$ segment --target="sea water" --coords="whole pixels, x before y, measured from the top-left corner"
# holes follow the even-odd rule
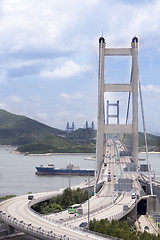
[[[75,165],[81,167],[79,168],[94,169],[95,167],[95,160],[85,160],[92,155],[78,155],[72,154],[64,155],[66,154],[61,154],[46,156],[33,156],[21,154],[14,154],[15,147],[6,147],[2,146],[4,147],[0,147],[0,197],[8,195],[21,195],[26,194],[29,192],[36,192],[53,191],[71,186],[77,185],[86,181],[89,178],[86,176],[41,176],[35,174],[36,170],[34,167],[42,165],[46,166],[49,164],[54,164],[56,168],[65,168],[68,164],[68,162],[72,162]],[[156,178],[156,180],[160,181],[160,153],[150,153],[149,158],[153,172],[154,171]],[[140,153],[139,156],[141,158],[145,158],[145,154]],[[143,160],[140,164],[144,164]]]
[[[71,186],[77,185],[88,180],[88,176],[41,176],[35,174],[36,170],[35,167],[42,165],[46,166],[49,164],[54,164],[56,168],[66,168],[69,162],[71,162],[75,165],[81,168],[91,169],[95,169],[95,161],[91,160],[85,160],[92,155],[79,155],[71,154],[69,155],[61,154],[46,156],[39,155],[37,156],[33,156],[21,154],[17,154],[13,153],[16,148],[10,147],[0,147],[0,197],[8,195],[21,195],[26,194],[29,192],[37,192],[52,191]]]

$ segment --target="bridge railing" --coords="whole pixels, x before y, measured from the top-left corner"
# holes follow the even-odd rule
[[[61,223],[62,221],[65,222],[73,221],[78,218],[79,218],[79,219],[84,217],[88,215],[88,212],[85,213],[81,215],[71,216],[73,217],[69,216],[69,217],[62,220],[56,221],[49,217],[49,215],[47,215],[41,214],[33,210],[31,207],[32,206],[37,203],[41,201],[38,199],[34,199],[32,200],[28,203],[28,207],[29,209],[32,213],[33,214],[37,216],[38,215],[42,218],[47,220],[52,221],[56,223]],[[95,215],[93,214],[98,213],[104,211],[113,204],[111,202],[105,205],[106,206],[101,206],[95,209],[90,211],[90,215]],[[120,195],[122,196],[120,196],[115,200],[119,199],[120,200],[123,196],[123,194]],[[44,197],[44,200],[41,199],[43,198],[40,198],[42,202],[43,201],[46,199]]]
[[[32,225],[33,224],[28,224],[24,222],[12,217],[1,211],[0,212],[0,217],[3,221],[7,223],[13,227],[34,236],[39,237],[41,238],[39,239],[48,239],[46,240],[52,239],[69,240],[76,240],[70,237],[69,238],[64,235],[62,235],[55,233],[52,231],[47,231],[43,229],[40,227],[38,228]],[[32,235],[31,233],[32,231]]]
[[[76,240],[74,239],[65,235],[62,235],[55,233],[52,231],[47,231],[43,229],[40,227],[38,228],[32,225],[33,224],[28,224],[22,221],[17,220],[17,219],[12,217],[1,211],[0,212],[0,218],[4,221],[8,223],[10,225],[20,230],[36,237],[40,237],[40,239],[47,240],[51,239],[51,240],[55,239],[64,240]],[[71,229],[83,232],[86,232],[93,235],[98,236],[102,239],[115,240],[122,240],[122,239],[99,233],[95,232],[85,229],[82,230],[81,228],[72,226],[65,223],[61,224],[61,225]],[[53,220],[52,218],[52,222],[57,222]],[[32,231],[32,235],[31,233]]]
[[[50,222],[58,223],[62,223],[73,221],[77,219],[77,218],[82,219],[88,215],[88,212],[85,213],[81,215],[71,216],[73,217],[69,216],[68,218],[64,219],[62,219],[58,221],[53,220],[50,216],[41,214],[35,211],[30,207],[33,205],[37,202],[39,202],[38,198],[37,200],[33,200],[28,203],[28,206],[33,215],[37,215],[35,216],[39,215],[39,217],[45,219]],[[108,217],[108,219],[110,222],[113,218],[114,219],[118,220],[122,218],[130,212],[135,207],[137,203],[137,202],[141,199],[137,200],[129,207],[127,211],[123,211],[112,216],[113,217]],[[104,206],[100,206],[100,207],[91,211],[90,212],[90,216],[100,212],[104,211],[109,207],[113,204],[112,203],[108,203],[108,204]],[[115,200],[121,200],[122,197],[123,199],[123,194],[122,194]],[[116,202],[117,201],[113,202],[116,203]]]

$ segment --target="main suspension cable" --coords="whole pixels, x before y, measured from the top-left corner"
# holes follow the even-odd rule
[[[144,111],[143,106],[142,93],[140,79],[139,72],[138,70],[138,74],[139,88],[140,98],[141,106],[142,120],[143,124],[144,136],[145,142],[146,154],[146,158],[148,167],[148,171],[149,177],[150,187],[151,195],[153,195],[153,188],[152,184],[151,171],[151,166],[149,160],[148,148],[147,137],[145,124]]]

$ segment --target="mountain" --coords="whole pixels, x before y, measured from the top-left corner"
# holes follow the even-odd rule
[[[16,145],[20,146],[17,150],[21,152],[38,153],[46,153],[50,152],[54,153],[95,153],[95,146],[96,130],[88,129],[78,129],[71,134],[68,135],[68,139],[67,136],[66,131],[64,131],[54,128],[48,126],[39,122],[24,116],[16,115],[8,112],[4,110],[0,110],[0,145]],[[151,134],[147,134],[148,144],[149,151],[160,151],[160,136],[156,136]],[[139,135],[139,148],[141,151],[145,150],[144,145],[145,147],[144,138],[144,134],[140,132]],[[129,150],[130,149],[132,138],[130,134],[126,135],[124,139],[121,134],[121,139],[123,139]]]
[[[27,144],[16,149],[18,150],[16,151],[23,152],[27,153],[26,152],[34,154],[54,153],[95,153],[95,144],[80,144],[76,142],[71,141],[63,137],[55,136],[48,136],[41,140],[34,142],[30,144]]]
[[[146,136],[147,134],[147,138],[148,150],[151,151],[160,151],[160,136],[156,136],[152,134],[147,133]],[[143,132],[139,132],[138,134],[139,150],[140,151],[145,151],[145,145],[144,134]],[[124,138],[122,138],[122,135],[121,138],[126,145],[128,149],[130,149],[132,145],[132,138],[131,134],[126,134]]]
[[[47,136],[50,135],[61,135],[61,137],[64,133],[64,131],[54,128],[48,126],[37,121],[31,119],[27,117],[14,114],[8,112],[0,109],[0,144],[3,145],[22,145],[34,142],[35,141],[42,139]]]
[[[95,152],[95,146],[92,144],[84,144],[82,145],[76,142],[69,140],[65,138],[66,133],[65,131],[50,127],[37,121],[31,119],[27,117],[14,114],[8,112],[0,109],[0,145],[19,145],[17,151],[23,152],[36,153],[46,153],[50,152],[59,153],[83,153]]]

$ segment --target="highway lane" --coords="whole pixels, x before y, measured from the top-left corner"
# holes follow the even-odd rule
[[[3,205],[2,211],[9,213],[9,215],[14,217],[18,219],[18,220],[22,222],[23,221],[26,225],[31,224],[38,229],[41,225],[41,228],[45,231],[53,231],[53,223],[50,227],[47,222],[47,227],[43,220],[38,217],[33,215],[32,218],[30,212],[28,209],[27,205],[28,201],[27,199],[27,195],[25,196],[17,197],[15,201],[12,199],[13,200],[8,200],[8,203],[7,203],[0,205],[0,211],[2,206]],[[110,184],[106,182],[105,187],[102,188],[100,195],[105,196],[107,197],[103,198],[98,197],[100,196],[95,196],[90,200],[92,208],[93,209],[97,208],[97,206],[102,208],[111,202],[112,191],[113,189],[113,184]],[[42,194],[34,194],[35,198],[37,198],[42,196],[44,195]],[[87,207],[87,203],[85,203],[84,205],[84,209],[87,213],[88,208]],[[54,232],[58,234],[59,233],[59,229],[55,229],[55,225],[54,228]],[[106,167],[106,171],[108,172],[108,169],[112,167],[109,164],[107,169]],[[67,236],[70,236],[69,232],[68,234],[67,232]],[[56,218],[54,214],[54,218],[56,221]],[[62,229],[61,228],[61,233],[63,233]],[[64,232],[66,233],[66,228]],[[44,194],[45,195],[47,195],[47,193]],[[49,195],[52,193],[48,193]],[[62,217],[61,215],[60,213],[60,217]],[[59,192],[56,193],[59,194]],[[68,212],[67,215],[68,217]],[[84,235],[82,238],[83,239]]]
[[[98,237],[87,233],[85,233],[77,229],[72,229],[67,227],[67,224],[66,226],[59,224],[55,222],[51,222],[46,219],[42,218],[37,215],[31,214],[30,210],[28,208],[28,204],[27,195],[25,195],[20,197],[12,199],[9,200],[0,204],[0,211],[2,208],[4,213],[5,212],[10,213],[10,216],[19,219],[19,221],[24,221],[22,222],[26,225],[31,224],[38,232],[39,227],[41,227],[41,231],[44,230],[44,232],[53,231],[56,235],[66,236],[71,239],[77,239],[77,238],[81,240],[88,239],[88,240],[93,239],[99,239]],[[99,238],[102,239],[104,238]]]
[[[113,199],[113,195],[115,195],[114,197],[116,198],[118,194],[114,191],[114,186],[118,179],[117,176],[118,176],[117,171],[117,159],[115,155],[114,148],[114,144],[113,142],[109,142],[106,146],[105,156],[107,160],[107,164],[106,168],[103,164],[100,179],[105,181],[105,183],[101,191],[98,195],[99,196],[95,196],[90,199],[90,219],[97,218],[95,219],[109,218],[109,219],[114,217],[115,218],[123,212],[123,205],[127,205],[129,208],[134,202],[135,204],[135,199],[131,199],[131,193],[125,193],[123,197],[124,198],[118,198],[116,202],[114,204],[112,203]],[[83,221],[88,221],[88,216],[87,214],[81,218],[73,216],[66,211],[65,214],[62,213],[56,216],[57,220],[62,219],[66,222],[67,221],[78,227],[79,224]],[[84,213],[87,213],[88,210],[88,206],[86,202],[84,205],[82,205]],[[108,182],[108,177],[110,171],[111,181],[112,182]],[[97,206],[101,206],[101,210],[96,211],[97,207]],[[127,175],[126,177],[132,177]],[[52,215],[53,219],[55,216],[53,215]],[[128,163],[129,159],[127,159]],[[114,179],[113,175],[115,175]],[[105,208],[103,207],[108,206]],[[120,163],[119,161],[118,164]],[[71,219],[68,218],[70,217]]]
[[[127,195],[123,196],[116,201],[116,202],[105,209],[101,211],[97,212],[93,214],[90,214],[90,220],[93,220],[95,218],[98,220],[108,218],[110,220],[114,218],[115,219],[119,219],[119,218],[123,211],[123,207],[124,205],[128,205],[129,207],[136,201],[132,199],[130,193],[127,197]],[[87,222],[87,217],[83,217],[82,219],[75,219],[70,221],[69,223],[75,226],[77,226],[82,222]]]
[[[112,199],[113,195],[114,185],[117,180],[112,177],[114,173],[116,175],[117,175],[116,171],[117,171],[115,164],[115,159],[112,159],[112,158],[107,162],[107,166],[105,168],[104,164],[103,164],[100,176],[100,182],[101,180],[105,181],[104,185],[98,194],[94,196],[90,199],[90,211],[95,213],[95,212],[100,210],[107,206],[112,204]],[[54,220],[58,220],[62,219],[65,221],[69,219],[69,217],[71,218],[75,218],[74,216],[68,213],[68,211],[64,211],[64,212],[51,215],[50,217],[56,219]],[[82,203],[83,213],[87,215],[88,211],[88,202],[87,202],[83,204]],[[114,151],[113,146],[106,149],[109,149],[105,151],[107,151],[109,155],[113,155]],[[111,182],[108,182],[108,172],[110,172],[111,178]],[[117,197],[117,193],[114,193],[114,196]],[[104,168],[104,172],[103,170]]]

